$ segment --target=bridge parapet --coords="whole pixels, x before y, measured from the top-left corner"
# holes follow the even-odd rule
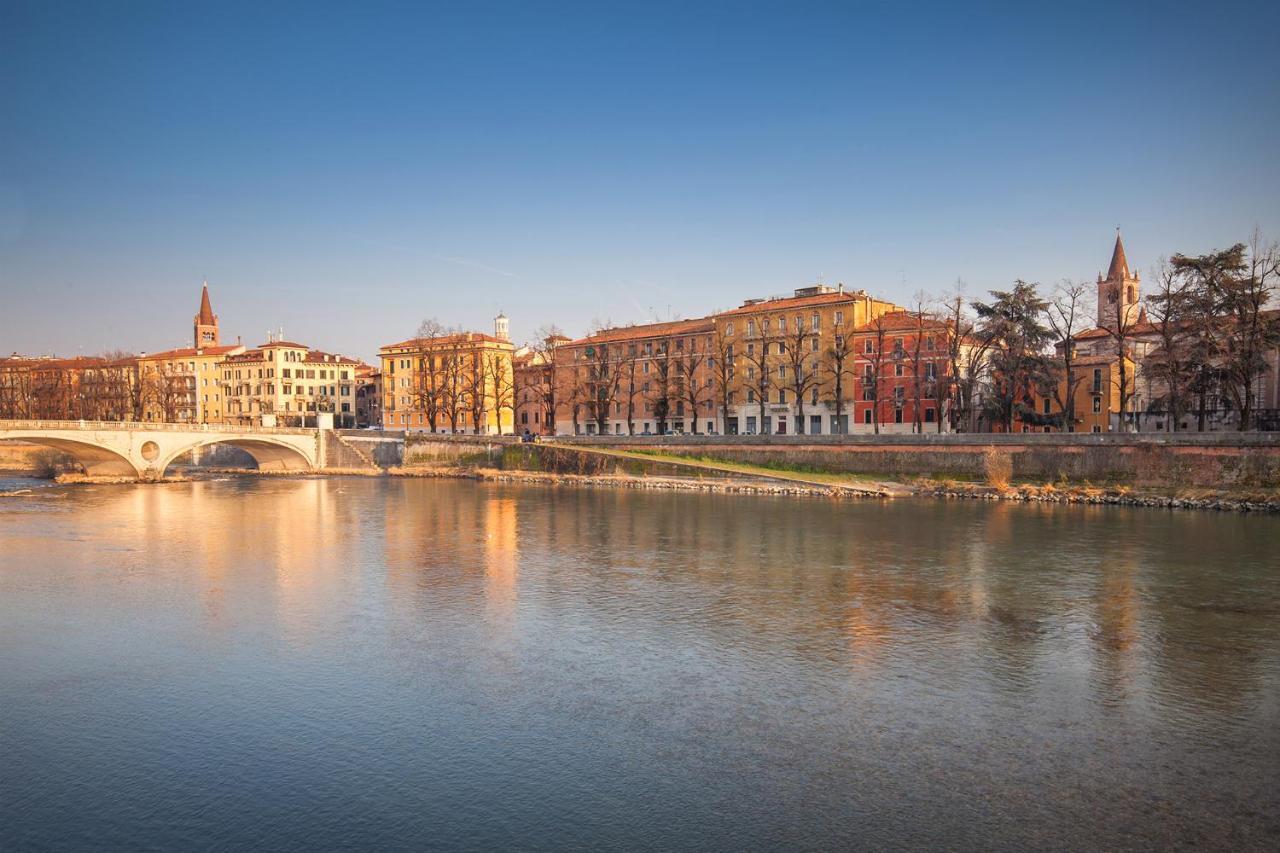
[[[241,434],[251,433],[257,434],[314,435],[318,430],[313,427],[275,427],[245,426],[229,424],[152,422],[144,421],[27,420],[26,420],[0,420],[0,430],[80,430],[91,431],[114,430],[180,432],[215,432]]]

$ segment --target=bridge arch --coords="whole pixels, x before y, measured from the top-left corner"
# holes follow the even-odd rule
[[[101,444],[88,441],[43,435],[37,431],[6,435],[3,440],[8,441],[20,441],[47,447],[61,451],[67,454],[85,469],[85,473],[96,476],[108,476],[139,477],[142,473],[128,457]]]
[[[246,452],[256,461],[259,470],[276,471],[308,471],[318,467],[318,460],[313,460],[293,443],[267,436],[249,438],[212,434],[191,442],[184,442],[168,450],[155,466],[157,476],[162,476],[177,458],[198,448],[218,444],[233,446]]]

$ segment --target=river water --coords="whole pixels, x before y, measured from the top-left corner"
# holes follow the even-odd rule
[[[1280,846],[1280,518],[1229,514],[910,500],[883,503],[365,479],[243,479],[145,486],[55,487],[0,500],[0,849],[562,849],[713,850],[945,847],[955,849],[1271,848]]]

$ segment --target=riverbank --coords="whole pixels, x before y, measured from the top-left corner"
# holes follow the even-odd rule
[[[1280,491],[1233,492],[1220,490],[1138,491],[1121,486],[1105,487],[1022,483],[1004,486],[919,479],[909,482],[860,482],[856,485],[816,482],[784,477],[753,478],[748,471],[738,470],[735,477],[693,477],[617,474],[568,474],[462,466],[434,466],[430,467],[400,467],[372,471],[365,469],[331,469],[315,472],[269,471],[235,468],[205,468],[196,473],[171,475],[156,483],[195,482],[207,476],[257,477],[296,479],[344,477],[472,480],[482,482],[548,486],[560,488],[604,488],[817,498],[839,500],[870,499],[920,499],[1097,505],[1255,513],[1280,513]],[[55,482],[66,485],[101,485],[132,484],[140,481],[125,477],[99,477],[72,473],[58,475]]]

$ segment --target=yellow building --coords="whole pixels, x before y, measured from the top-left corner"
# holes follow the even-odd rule
[[[1121,371],[1119,358],[1112,354],[1098,355],[1079,355],[1073,361],[1074,387],[1069,389],[1065,373],[1060,370],[1057,385],[1050,393],[1035,392],[1031,403],[1034,414],[1022,418],[1021,430],[1025,432],[1069,432],[1104,433],[1118,429],[1121,406]],[[1134,411],[1135,363],[1126,357],[1124,385],[1128,388],[1128,410]],[[1066,423],[1067,400],[1074,398],[1074,423]]]
[[[321,414],[332,414],[334,427],[353,428],[356,424],[355,372],[360,363],[355,359],[310,349],[304,345],[285,341],[270,341],[259,347],[226,357],[221,364],[221,384],[227,422],[251,425],[315,426]]]
[[[436,432],[470,432],[480,434],[512,433],[514,426],[516,401],[513,365],[514,347],[506,337],[506,317],[499,317],[495,336],[476,332],[444,333],[410,339],[382,347],[380,353],[383,391],[382,422],[388,428]]]
[[[886,313],[906,310],[894,304],[868,295],[865,291],[817,285],[795,290],[793,296],[746,300],[740,307],[714,315],[713,358],[724,364],[724,376],[717,375],[717,383],[725,387],[721,408],[725,434],[849,433],[857,383],[853,373],[856,359],[851,338],[853,330]],[[838,384],[840,406],[836,405]]]

